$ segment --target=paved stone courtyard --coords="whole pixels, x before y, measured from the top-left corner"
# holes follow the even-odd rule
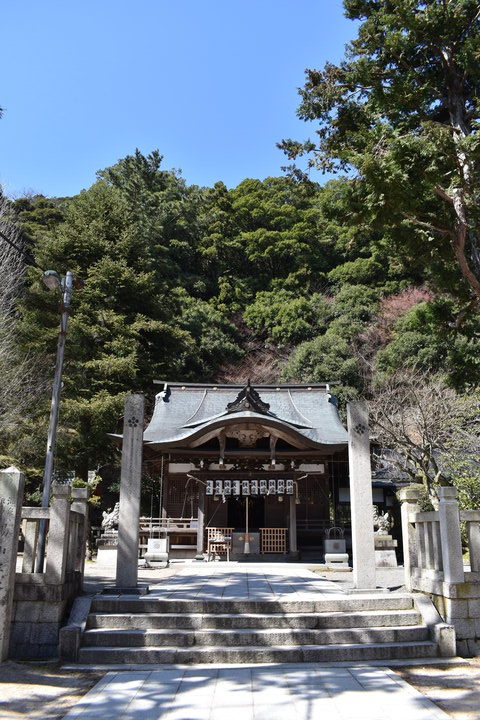
[[[211,562],[186,565],[173,577],[150,588],[150,595],[172,599],[194,599],[198,600],[221,599],[242,599],[257,600],[285,598],[303,600],[321,594],[335,595],[343,592],[339,585],[312,573],[307,566],[295,563],[237,563]]]
[[[109,673],[66,715],[65,720],[98,720],[103,717],[112,720],[322,720],[407,720],[446,720],[447,715],[421,694],[387,669],[364,667],[346,668],[309,665],[266,666],[210,668],[165,668],[148,671]]]
[[[210,599],[212,594],[218,598],[219,591],[232,598],[235,592],[238,597],[247,598],[253,593],[263,594],[263,599],[280,595],[304,592],[308,594],[319,591],[340,594],[353,588],[353,576],[351,572],[322,570],[322,566],[312,562],[266,563],[213,561],[208,563],[189,560],[171,562],[169,568],[155,569],[139,568],[139,583],[150,585],[151,593],[162,594],[167,597],[172,593],[177,593],[181,597]],[[87,593],[98,591],[104,587],[115,583],[115,567],[106,565],[100,567],[94,562],[86,562],[84,588]],[[402,589],[404,582],[404,567],[377,569],[376,578],[377,588]]]

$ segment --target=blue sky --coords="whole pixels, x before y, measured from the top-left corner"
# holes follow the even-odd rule
[[[138,148],[146,153],[157,147],[164,156],[164,168],[179,168],[189,184],[211,185],[219,179],[232,187],[245,178],[278,175],[285,158],[274,144],[284,137],[303,138],[313,134],[314,128],[296,119],[297,88],[302,85],[305,67],[321,67],[326,60],[337,61],[342,57],[345,43],[353,37],[356,25],[344,18],[340,0],[103,0],[27,0],[2,4],[0,53],[1,61],[0,105],[6,109],[0,124],[0,182],[7,193],[16,196],[33,191],[52,196],[72,195],[95,182],[95,173]]]

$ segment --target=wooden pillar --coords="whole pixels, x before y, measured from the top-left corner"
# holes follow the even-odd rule
[[[290,554],[295,555],[298,553],[297,540],[297,516],[296,509],[295,494],[289,496],[289,513],[290,517],[289,530],[289,548]]]
[[[169,481],[168,462],[166,462],[167,470],[164,469],[162,487],[162,498],[161,505],[162,503],[161,516],[163,519],[168,517],[167,511],[168,501],[169,485]]]
[[[197,538],[197,551],[196,560],[204,560],[204,537],[205,515],[205,486],[201,483],[199,487],[198,508],[198,515]]]

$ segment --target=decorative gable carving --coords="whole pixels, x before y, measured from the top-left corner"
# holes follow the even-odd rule
[[[226,409],[228,413],[232,413],[246,411],[254,412],[262,414],[269,414],[270,405],[262,401],[258,392],[250,385],[250,381],[248,381],[246,387],[242,390],[240,392],[235,400],[227,405]]]

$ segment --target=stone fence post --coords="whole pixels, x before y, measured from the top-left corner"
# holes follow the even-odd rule
[[[16,467],[11,467],[6,470],[0,470],[0,662],[4,661],[8,656],[14,592],[16,565],[24,486],[24,476]]]
[[[408,591],[412,591],[412,580],[411,573],[412,567],[416,567],[418,559],[417,555],[416,534],[414,525],[409,520],[409,514],[419,512],[418,503],[420,496],[420,489],[413,487],[405,487],[400,490],[399,496],[401,504],[401,520],[404,562],[405,584]]]
[[[88,523],[88,500],[90,496],[90,488],[86,487],[73,487],[71,493],[72,499],[71,510],[79,513],[83,516],[83,520],[79,528],[79,535],[77,539],[75,569],[80,571],[83,579],[88,534],[89,530]]]
[[[437,487],[437,494],[439,501],[439,511],[440,533],[442,548],[444,580],[445,583],[463,583],[465,578],[464,574],[460,524],[460,515],[457,497],[458,493],[456,487],[444,486]]]
[[[70,532],[70,509],[71,489],[69,485],[65,485],[54,483],[52,486],[52,498],[50,506],[50,516],[47,545],[47,557],[45,574],[48,583],[55,584],[63,584],[65,581],[68,547],[68,543]]]

